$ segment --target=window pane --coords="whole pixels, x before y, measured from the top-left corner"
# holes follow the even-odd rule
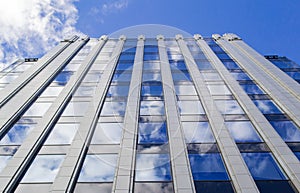
[[[227,87],[226,85],[207,85],[208,88],[212,96],[213,95],[230,95],[231,93]]]
[[[172,73],[173,81],[191,81],[191,78],[188,72],[178,72],[180,73],[176,72],[177,73],[173,72]]]
[[[237,122],[225,122],[226,127],[228,128],[231,135],[232,135],[236,142],[260,142],[262,141],[255,130],[255,129],[251,123],[247,121],[242,121],[244,122],[235,121]]]
[[[87,102],[70,102],[65,109],[61,116],[83,116],[85,113],[87,109],[89,103]]]
[[[184,131],[186,143],[211,143],[215,142],[215,140],[212,133],[208,122],[182,122],[182,126]]]
[[[244,84],[240,85],[244,90],[247,94],[264,94],[264,93],[257,85],[253,84]]]
[[[98,123],[92,138],[91,143],[92,144],[118,144],[120,143],[121,135],[122,135],[123,123]]]
[[[146,144],[155,143],[153,144],[165,143],[168,141],[167,134],[166,123],[164,122],[151,122],[149,123],[139,123],[139,132],[138,143],[141,144]]]
[[[298,127],[291,121],[270,121],[271,124],[282,138],[284,141],[289,142],[300,142],[300,131]]]
[[[273,101],[269,100],[253,100],[254,103],[263,114],[282,114],[281,110],[275,105]]]
[[[0,155],[0,173],[2,171],[7,164],[7,163],[12,157],[13,156],[8,156]]]
[[[189,154],[189,158],[192,172],[194,180],[229,180],[229,179],[221,157],[219,153],[209,153],[207,154]]]
[[[77,183],[74,192],[77,193],[101,193],[111,193],[112,189],[112,183]]]
[[[93,96],[95,92],[96,87],[90,87],[84,86],[80,86],[76,91],[74,95],[75,96]]]
[[[206,81],[213,81],[222,80],[218,73],[202,73],[203,76]]]
[[[230,74],[237,80],[251,80],[251,78],[246,74],[242,72],[237,73],[233,72]]]
[[[72,141],[75,135],[79,125],[77,124],[58,124],[60,123],[56,124],[50,134],[45,143],[46,145],[53,144],[71,144]]]
[[[219,111],[223,114],[244,114],[243,110],[241,108],[237,102],[238,101],[232,100],[216,100],[215,102]]]
[[[35,103],[31,105],[29,109],[25,112],[23,116],[43,116],[49,108],[51,105],[51,103]]]
[[[115,73],[113,77],[113,80],[111,81],[117,81],[115,82],[124,81],[126,82],[127,80],[127,82],[131,80],[131,73]]]
[[[200,101],[178,101],[179,111],[181,115],[196,114],[205,114],[205,113]]]
[[[170,159],[168,154],[137,154],[136,166],[136,170],[135,181],[169,181],[173,178],[171,176],[170,163]]]
[[[41,97],[53,97],[58,96],[63,89],[63,87],[54,87],[50,86],[46,88],[40,96]]]
[[[53,182],[56,176],[60,166],[62,163],[65,156],[66,155],[37,155],[30,167],[27,171],[21,182],[33,182],[31,183],[38,182]]]
[[[155,61],[144,61],[144,68],[142,69],[147,70],[160,70],[160,63]]]
[[[138,192],[149,193],[172,193],[174,192],[172,183],[164,183],[160,182],[150,183],[144,183],[138,182],[140,183],[135,183],[134,188],[134,192],[140,193]]]
[[[103,116],[111,116],[118,115],[123,116],[125,114],[126,102],[105,102],[102,109],[101,114]]]
[[[253,176],[254,180],[285,180],[286,178],[280,169],[270,153],[241,153],[249,169],[252,176]]]
[[[197,93],[195,87],[192,85],[175,85],[176,96],[177,95],[197,95]]]
[[[130,86],[124,86],[119,85],[115,86],[110,86],[109,90],[108,91],[107,96],[126,96],[128,95],[129,87]]]
[[[161,81],[161,74],[159,73],[143,73],[143,82],[148,81]]]
[[[143,85],[142,88],[142,96],[161,96],[163,95],[162,86],[154,85]]]
[[[79,182],[112,182],[114,177],[115,170],[117,159],[117,155],[113,154],[103,154],[99,155],[87,155],[86,157],[79,176],[78,181]]]
[[[15,124],[1,140],[0,143],[2,145],[18,145],[22,144],[22,143],[26,138],[31,131],[32,131],[35,126],[35,124],[17,124],[19,123]]]
[[[140,110],[140,115],[164,115],[164,103],[161,101],[141,101]]]
[[[235,192],[232,187],[231,183],[228,181],[212,181],[208,182],[202,181],[195,181],[195,184],[196,192],[205,193],[221,193],[219,192],[226,193],[233,193]]]
[[[174,61],[170,61],[170,65],[171,69],[178,70],[187,70],[187,68],[184,62],[185,61],[179,60],[181,61],[175,60]]]

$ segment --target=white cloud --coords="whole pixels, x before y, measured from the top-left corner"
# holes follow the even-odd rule
[[[127,8],[128,4],[128,0],[118,0],[116,1],[111,1],[107,3],[104,3],[102,6],[102,7],[101,11],[103,15],[107,15],[107,14],[116,12],[122,9]]]
[[[76,33],[80,33],[75,27],[78,17],[78,11],[73,3],[77,0],[10,0],[6,1],[0,1],[0,27],[1,25],[0,34],[0,69],[6,66],[19,58],[34,56],[39,56],[49,50],[58,42],[64,38]]]

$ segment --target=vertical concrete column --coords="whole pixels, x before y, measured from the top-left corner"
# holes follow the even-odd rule
[[[52,186],[51,192],[59,193],[72,192],[76,184],[76,181],[86,154],[88,150],[89,142],[92,136],[93,131],[96,126],[99,114],[104,102],[106,94],[110,84],[110,80],[112,79],[117,62],[120,54],[122,50],[125,39],[125,36],[121,36],[110,59],[108,64],[105,69],[101,78],[95,90],[94,96],[88,106],[87,112],[86,112],[84,117],[81,121],[77,132],[73,140],[69,150],[64,161]]]
[[[249,73],[258,84],[261,87],[265,90],[267,94],[269,94],[276,103],[284,110],[287,115],[291,117],[298,126],[300,126],[300,104],[299,99],[297,99],[300,95],[296,98],[295,96],[289,92],[292,88],[288,89],[288,90],[280,85],[277,81],[274,81],[272,77],[266,72],[264,68],[260,67],[256,62],[251,59],[244,53],[236,47],[234,46],[228,41],[223,38],[219,38],[217,41],[220,46],[229,53],[229,55],[237,61],[242,68],[244,68],[247,73]],[[299,84],[293,89],[299,88]],[[240,40],[231,40],[234,41],[242,41]]]
[[[44,141],[47,137],[56,121],[59,117],[61,113],[67,105],[70,98],[74,93],[76,89],[93,63],[98,54],[106,41],[107,37],[103,36],[95,47],[83,62],[83,63],[77,71],[75,75],[71,77],[71,80],[67,84],[63,90],[56,99],[40,121],[37,124],[35,128],[28,137],[22,144],[12,159],[1,173],[0,178],[1,183],[0,190],[7,192],[14,189],[16,185],[22,176],[24,171],[27,169],[42,145]]]
[[[169,138],[170,154],[172,171],[174,187],[175,193],[180,193],[195,192],[192,174],[189,165],[188,155],[186,145],[184,141],[184,136],[180,122],[180,118],[177,107],[177,103],[174,84],[173,81],[169,62],[167,54],[163,36],[157,36],[158,42],[159,53],[161,64],[161,72],[162,78],[165,108],[167,123],[168,134]]]
[[[139,116],[140,99],[140,95],[142,76],[143,62],[144,44],[145,36],[139,36],[136,51],[131,80],[129,90],[127,103],[124,121],[124,128],[122,137],[121,142],[118,162],[116,171],[114,179],[113,188],[112,192],[117,193],[124,193],[133,192],[134,181],[135,159],[136,155],[137,132]]]
[[[199,46],[216,69],[231,91],[235,97],[246,113],[250,120],[255,126],[260,135],[268,146],[273,154],[275,159],[277,160],[289,178],[297,189],[299,189],[299,179],[300,165],[299,161],[283,140],[281,138],[261,112],[257,108],[249,97],[240,86],[238,82],[234,79],[230,73],[206,43],[199,35],[195,35],[195,39],[196,39]]]
[[[72,38],[64,40],[58,45],[51,50],[40,59],[30,68],[23,73],[8,86],[1,90],[0,97],[0,108],[11,98],[20,90],[32,79],[40,72],[49,64],[71,44],[76,41],[79,37],[77,36],[73,36]]]
[[[32,79],[26,84],[26,86],[17,93],[10,100],[6,102],[4,106],[1,107],[1,111],[0,118],[0,135],[6,132],[6,129],[10,127],[24,111],[25,109],[29,107],[36,98],[47,86],[52,80],[65,66],[70,60],[82,47],[90,38],[86,38],[82,40],[79,40],[71,44],[64,52],[59,55],[48,65]]]
[[[236,145],[224,123],[224,118],[218,110],[201,74],[198,69],[197,65],[194,60],[186,44],[181,36],[177,34],[176,38],[185,60],[186,65],[193,80],[198,93],[211,125],[211,127],[222,155],[230,176],[236,192],[248,192],[250,193],[259,192],[253,179],[249,171],[242,158],[238,148]]]
[[[240,50],[240,53],[245,57],[246,57],[254,62],[256,66],[266,73],[272,79],[278,82],[283,89],[289,92],[296,98],[300,101],[300,85],[293,79],[260,54],[248,45],[240,38],[237,35],[233,34],[224,34],[223,37],[224,38],[228,41],[228,43]]]

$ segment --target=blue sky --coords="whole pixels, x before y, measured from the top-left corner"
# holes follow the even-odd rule
[[[238,34],[247,43],[259,52],[263,54],[276,54],[286,56],[300,64],[299,44],[300,46],[300,0],[194,0],[181,1],[177,0],[75,0],[28,0],[22,4],[23,0],[11,0],[8,2],[0,2],[0,25],[5,27],[0,28],[0,42],[1,46],[0,57],[0,64],[4,65],[17,57],[24,57],[40,55],[53,47],[59,40],[68,35],[76,33],[81,34],[86,34],[92,37],[98,37],[104,34],[110,34],[122,28],[142,24],[160,24],[172,26],[193,34],[198,33],[204,36],[210,36],[214,33],[222,34],[230,32]],[[2,8],[4,5],[6,9]]]

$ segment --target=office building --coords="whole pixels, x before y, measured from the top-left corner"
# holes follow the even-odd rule
[[[272,56],[262,56],[249,46],[238,36],[230,33],[222,35],[215,34],[211,37],[177,35],[173,36],[162,35],[158,30],[156,36],[148,36],[142,33],[134,37],[124,34],[117,37],[103,36],[99,38],[79,37],[75,36],[64,40],[40,59],[30,58],[18,60],[0,73],[0,192],[37,192],[41,193],[48,192],[60,193],[67,192],[86,193],[103,192],[126,193],[130,192],[157,193],[213,193],[218,192],[235,193],[288,193],[300,191],[300,104],[299,65],[284,57]]]

